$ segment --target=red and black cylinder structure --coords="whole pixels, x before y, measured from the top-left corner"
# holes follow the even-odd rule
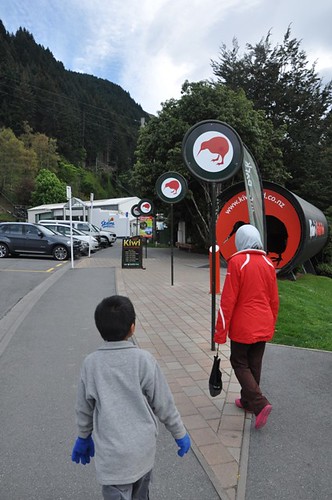
[[[267,246],[266,250],[276,269],[277,273],[281,275],[290,273],[295,267],[304,263],[318,253],[326,243],[328,235],[328,225],[325,216],[319,209],[280,185],[263,180],[264,199],[266,222]],[[248,207],[244,183],[238,183],[225,190],[219,198],[219,204],[220,210],[216,226],[216,237],[222,257],[226,260],[236,251],[234,234],[241,225],[249,223]]]

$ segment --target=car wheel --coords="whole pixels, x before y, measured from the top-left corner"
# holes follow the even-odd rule
[[[56,245],[53,250],[53,256],[55,260],[62,261],[67,259],[69,255],[68,249],[63,245]]]
[[[107,238],[105,237],[101,237],[101,245],[104,249],[105,248],[109,246],[109,242]]]
[[[0,243],[0,258],[4,258],[8,256],[9,255],[9,251],[8,246],[4,243]]]

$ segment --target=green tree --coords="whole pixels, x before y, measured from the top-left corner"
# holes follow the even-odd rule
[[[301,42],[291,36],[291,28],[288,27],[282,43],[272,47],[270,31],[257,45],[246,44],[246,53],[240,54],[238,42],[234,38],[232,49],[228,50],[226,45],[222,45],[218,61],[212,61],[212,67],[218,82],[226,85],[236,91],[243,88],[247,97],[254,103],[255,109],[264,111],[265,115],[278,128],[284,125],[285,131],[282,143],[283,158],[285,166],[292,176],[286,183],[287,187],[323,209],[327,205],[321,194],[326,179],[321,176],[320,163],[324,154],[322,140],[324,136],[324,121],[332,101],[332,82],[323,85],[315,69],[315,64],[309,66],[306,54],[301,48]],[[330,163],[329,174],[331,180],[332,175]]]
[[[58,164],[60,157],[57,151],[57,141],[54,139],[48,137],[44,134],[38,132],[34,133],[32,129],[26,121],[23,125],[24,129],[24,133],[19,138],[24,142],[26,148],[31,149],[35,152],[37,158],[38,166],[38,170],[45,168],[54,172],[57,172]]]
[[[36,178],[35,185],[35,189],[32,194],[32,204],[36,206],[38,205],[64,202],[66,199],[66,187],[65,183],[61,182],[56,175],[52,172],[46,169],[41,169],[39,173]]]
[[[191,83],[187,82],[183,85],[181,98],[177,100],[173,99],[163,104],[162,110],[157,117],[152,118],[145,127],[141,129],[136,152],[137,160],[133,169],[131,185],[135,187],[138,195],[155,199],[157,210],[160,205],[155,193],[155,184],[158,177],[163,173],[169,171],[177,171],[186,177],[189,182],[189,194],[184,202],[182,211],[177,207],[178,216],[185,220],[192,229],[191,233],[193,241],[209,246],[209,221],[210,191],[208,185],[193,178],[184,164],[181,151],[183,138],[188,129],[196,123],[203,120],[216,119],[225,122],[234,128],[253,153],[263,174],[264,178],[283,183],[288,175],[283,166],[281,159],[281,152],[278,147],[283,131],[274,129],[271,122],[264,117],[264,113],[254,110],[252,104],[245,96],[243,91],[234,91],[229,89],[224,85],[203,82]],[[218,188],[226,188],[226,184]]]
[[[80,169],[80,191],[84,197],[88,198],[90,197],[90,193],[94,193],[95,199],[107,198],[107,193],[97,178],[95,174],[89,171],[83,170],[85,169]]]
[[[58,167],[57,174],[58,178],[66,184],[72,187],[73,192],[78,193],[80,192],[80,173],[82,169],[76,166],[69,162],[65,158],[61,158],[61,159],[58,163]]]
[[[309,200],[309,193],[311,189],[311,184],[315,182],[314,192],[319,192],[319,200],[326,215],[328,212],[331,219],[331,211],[332,175],[332,111],[329,112],[323,122],[321,143],[322,151],[320,162],[316,165],[317,169],[311,183],[307,187],[308,191],[309,191],[307,195]]]
[[[2,128],[0,131],[0,190],[4,192],[16,202],[17,202],[18,194],[24,187],[25,184],[28,191],[31,189],[30,179],[34,179],[37,168],[37,158],[35,152],[26,148],[25,147],[23,142],[17,138],[12,130],[7,128]]]

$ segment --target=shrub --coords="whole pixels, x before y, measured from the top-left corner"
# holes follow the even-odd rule
[[[318,275],[325,276],[331,278],[332,278],[332,265],[327,263],[321,263],[317,265],[316,266],[316,271]]]

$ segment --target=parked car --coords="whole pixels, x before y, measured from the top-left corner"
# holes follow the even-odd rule
[[[70,258],[71,244],[70,239],[64,236],[55,233],[49,229],[39,224],[26,223],[20,222],[8,222],[4,223],[0,223],[0,259],[9,255],[26,254],[30,255],[35,254],[52,255],[55,260],[62,261]],[[73,249],[74,257],[79,255],[81,251],[81,242],[78,240],[73,240]]]
[[[109,245],[109,241],[107,236],[103,235],[99,229],[94,227],[87,222],[77,221],[72,221],[72,227],[83,232],[84,234],[92,236],[96,238],[100,245],[104,247]],[[70,220],[49,220],[45,219],[39,221],[40,224],[49,223],[53,223],[64,224],[70,226]]]
[[[90,252],[94,252],[99,249],[100,246],[98,241],[95,237],[91,236],[91,237],[79,230],[72,227],[72,233],[74,237],[82,242],[82,253],[87,256],[89,249],[89,243],[91,243],[90,248]],[[53,231],[63,235],[70,238],[70,226],[65,224],[40,222],[43,226],[48,228]]]
[[[106,238],[107,238],[109,246],[112,246],[113,244],[116,240],[117,236],[116,234],[109,231],[108,230],[100,229],[96,226],[93,224],[92,223],[93,228],[100,232],[101,237]]]

